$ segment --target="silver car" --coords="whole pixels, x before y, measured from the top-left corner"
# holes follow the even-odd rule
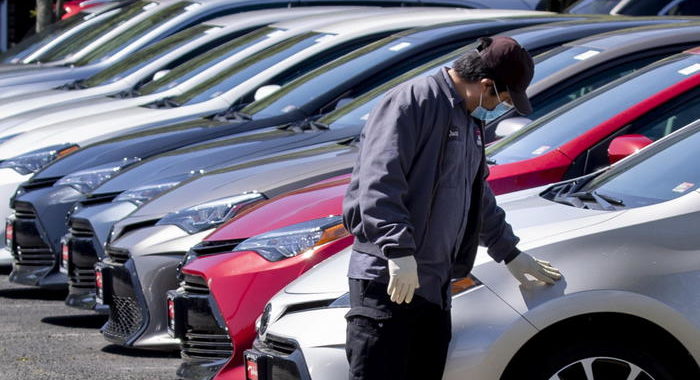
[[[667,379],[700,379],[700,301],[697,290],[700,285],[700,236],[694,228],[700,223],[700,120],[606,169],[574,180],[497,197],[521,241],[518,247],[560,268],[565,277],[551,287],[534,281],[522,287],[503,265],[492,261],[484,249],[480,249],[470,277],[453,281],[453,334],[444,379],[453,379]],[[283,368],[301,379],[336,379],[348,370],[344,348],[346,323],[344,317],[349,307],[346,273],[350,253],[348,249],[314,268],[274,297],[258,325],[259,335],[253,350],[246,352],[247,368],[257,368],[262,379],[271,379]],[[328,307],[317,307],[324,300]]]

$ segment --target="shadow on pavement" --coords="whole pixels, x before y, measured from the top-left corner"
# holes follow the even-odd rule
[[[77,328],[98,329],[104,325],[108,317],[104,315],[94,314],[96,315],[77,315],[57,316],[45,317],[41,319],[41,322],[57,326]]]
[[[0,265],[0,275],[9,275],[12,269],[12,266],[10,265]]]
[[[179,351],[171,351],[167,352],[161,351],[148,350],[129,348],[111,344],[106,346],[102,348],[102,352],[121,355],[133,357],[163,358],[179,358],[180,356]]]
[[[68,290],[56,290],[37,288],[12,288],[10,289],[0,289],[0,297],[14,299],[25,299],[48,300],[64,300],[68,294]]]

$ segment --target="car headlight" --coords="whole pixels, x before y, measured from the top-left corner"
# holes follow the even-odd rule
[[[190,234],[197,233],[217,226],[223,223],[232,217],[244,206],[257,201],[264,199],[263,194],[252,192],[242,194],[205,203],[168,214],[156,223],[156,225],[175,225],[179,227]]]
[[[132,163],[140,161],[140,158],[135,157],[133,158],[125,158],[122,160],[115,163],[106,164],[95,168],[79,171],[68,175],[62,178],[55,183],[54,186],[70,186],[85,194],[93,190],[106,181],[114,176],[125,167],[131,165]]]
[[[143,186],[125,191],[115,198],[113,202],[127,201],[131,202],[139,206],[166,191],[174,187],[180,183],[180,181],[173,181],[169,182]]]
[[[348,236],[349,234],[343,225],[342,216],[330,216],[323,218],[317,219],[288,226],[252,237],[244,241],[236,247],[236,251],[255,251],[265,258],[270,261],[278,261],[287,258],[299,255],[301,253],[329,242]]]
[[[477,287],[483,285],[477,278],[470,274],[466,277],[457,279],[453,279],[451,282],[451,294],[453,297],[466,291]],[[350,302],[350,293],[345,293],[336,299],[330,302],[328,305],[329,308],[347,308],[351,307]]]
[[[45,167],[50,163],[57,159],[67,155],[79,149],[78,145],[70,144],[65,144],[48,147],[15,157],[7,159],[0,163],[0,168],[9,168],[13,169],[21,175],[25,175],[35,173]]]

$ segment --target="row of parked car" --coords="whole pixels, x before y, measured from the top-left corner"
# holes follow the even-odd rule
[[[32,286],[69,289],[66,305],[109,315],[101,332],[109,342],[129,347],[181,351],[180,377],[235,379],[337,379],[346,375],[344,315],[349,307],[346,272],[352,238],[342,225],[341,203],[358,150],[359,134],[373,107],[388,90],[406,81],[433,73],[471,49],[479,36],[504,35],[514,38],[534,56],[536,74],[528,91],[535,113],[525,118],[509,113],[485,126],[490,183],[507,215],[521,241],[519,247],[556,264],[566,276],[553,287],[519,287],[506,270],[480,251],[471,276],[453,281],[453,336],[445,377],[449,379],[683,379],[700,378],[700,239],[693,226],[700,222],[700,168],[696,162],[700,133],[700,17],[638,17],[562,14],[523,9],[472,9],[441,0],[395,1],[136,1],[98,4],[13,48],[0,57],[0,217],[7,219],[0,260],[13,266],[9,281]]]

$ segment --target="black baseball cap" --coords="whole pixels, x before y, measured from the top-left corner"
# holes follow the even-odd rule
[[[525,115],[532,113],[532,107],[526,93],[526,89],[529,85],[534,75],[534,63],[530,55],[518,42],[511,38],[506,36],[497,36],[493,37],[480,39],[481,44],[477,49],[485,65],[491,69],[499,83],[505,83],[515,108],[520,114]],[[487,44],[490,39],[491,43]]]

